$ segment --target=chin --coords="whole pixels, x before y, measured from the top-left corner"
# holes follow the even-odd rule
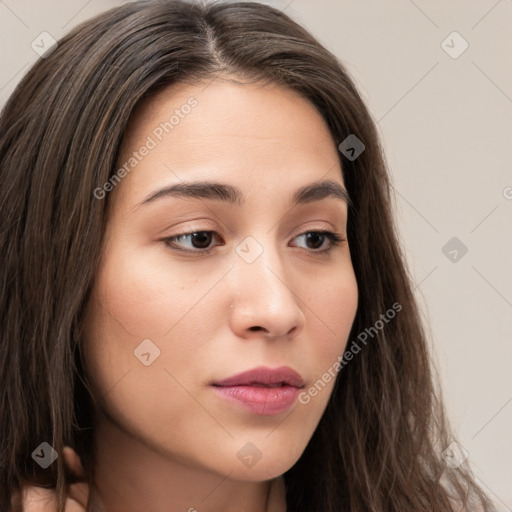
[[[260,459],[255,462],[247,461],[246,465],[242,462],[233,469],[231,467],[230,478],[235,480],[256,482],[269,480],[281,476],[293,466],[301,456],[302,452],[294,454],[290,457],[290,453],[280,454],[274,451],[267,458],[263,453]]]

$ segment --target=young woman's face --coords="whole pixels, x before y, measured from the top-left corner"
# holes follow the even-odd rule
[[[274,86],[238,85],[221,80],[192,86],[183,84],[162,90],[145,101],[134,114],[121,149],[117,169],[127,163],[125,175],[113,188],[106,243],[88,309],[84,349],[87,376],[104,413],[103,428],[132,438],[133,446],[142,446],[174,462],[247,481],[267,480],[285,472],[299,459],[320,420],[333,389],[335,379],[321,381],[343,353],[356,312],[358,292],[347,239],[347,205],[342,196],[345,189],[336,145],[319,113],[295,92]],[[269,387],[263,372],[222,387],[213,384],[261,366],[270,370],[288,366],[302,378],[279,389]],[[210,184],[209,191],[196,189],[196,197],[167,189],[200,182]],[[298,190],[331,181],[331,193],[318,189],[293,202]],[[338,233],[344,241],[337,245],[319,231]],[[285,373],[272,375],[280,383],[289,379]],[[229,194],[213,184],[229,187]]]

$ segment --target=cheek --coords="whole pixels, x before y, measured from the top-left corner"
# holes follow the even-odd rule
[[[201,272],[200,278],[197,271],[187,270],[183,266],[173,264],[159,251],[125,251],[121,250],[108,250],[109,257],[103,261],[97,273],[94,289],[86,320],[87,331],[84,352],[90,375],[98,388],[97,393],[104,394],[129,372],[133,373],[145,368],[135,353],[148,353],[138,347],[148,347],[150,360],[158,354],[148,369],[158,368],[181,372],[195,360],[201,359],[198,355],[198,350],[210,337],[213,324],[222,320],[217,310],[220,306],[220,301],[214,299],[212,291],[226,270],[216,268],[210,272]],[[156,384],[148,381],[148,387]]]
[[[331,279],[315,289],[315,293],[309,292],[307,304],[310,327],[314,326],[315,332],[311,332],[311,339],[316,340],[311,346],[314,351],[314,359],[322,366],[316,370],[324,371],[333,364],[338,355],[342,354],[347,343],[349,334],[357,311],[358,297],[358,291],[357,282],[353,270],[350,266],[343,270],[337,279]]]
[[[92,390],[102,409],[108,412],[110,417],[137,435],[148,435],[157,439],[162,436],[159,425],[164,425],[171,430],[181,431],[185,415],[180,415],[175,412],[189,410],[195,405],[191,398],[171,376],[176,374],[180,383],[186,380],[175,369],[197,376],[197,372],[190,372],[190,363],[198,356],[192,340],[205,338],[198,335],[194,336],[194,324],[197,330],[198,318],[185,314],[197,300],[196,293],[187,293],[187,281],[184,276],[163,275],[157,268],[132,260],[125,264],[123,258],[116,258],[121,264],[114,266],[105,265],[98,273],[95,289],[86,314],[84,344],[85,371]],[[150,364],[146,366],[144,362],[144,353],[149,353]],[[147,423],[147,417],[155,416],[155,422]],[[153,415],[158,410],[158,416]]]
[[[173,262],[161,251],[153,249],[136,251],[132,249],[115,254],[111,252],[112,256],[98,272],[97,285],[97,299],[109,312],[119,326],[136,338],[142,340],[146,338],[162,339],[178,325],[187,324],[192,330],[196,324],[189,321],[189,314],[209,291],[219,280],[225,270],[216,268],[209,272],[198,273],[190,266]]]
[[[315,295],[310,295],[309,308],[309,322],[312,330],[309,338],[313,341],[302,348],[303,364],[308,365],[311,370],[312,380],[307,385],[299,396],[299,403],[309,414],[307,422],[313,420],[318,421],[325,410],[337,379],[341,379],[339,361],[344,352],[357,310],[358,298],[358,289],[356,279],[353,271],[349,270],[336,281],[332,281]],[[311,429],[316,428],[316,422]]]
[[[338,275],[337,279],[330,278],[323,283],[319,281],[314,289],[310,283],[302,296],[307,297],[305,308],[309,342],[303,345],[300,352],[303,366],[309,368],[311,379],[299,397],[299,403],[309,414],[308,420],[314,419],[319,420],[333,391],[336,380],[342,378],[339,369],[339,358],[343,355],[357,310],[358,300],[358,290],[356,278],[351,265],[347,265]]]

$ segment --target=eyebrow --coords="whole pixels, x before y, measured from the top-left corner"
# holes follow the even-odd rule
[[[242,191],[237,187],[227,184],[209,181],[198,181],[196,182],[184,182],[161,189],[148,195],[139,205],[144,205],[165,197],[189,198],[194,199],[208,199],[222,201],[235,205],[240,206],[245,202],[245,197]],[[309,203],[330,197],[339,199],[345,202],[348,206],[352,206],[352,201],[347,191],[337,182],[329,180],[319,182],[315,182],[304,186],[296,190],[291,199],[291,206],[302,204]]]

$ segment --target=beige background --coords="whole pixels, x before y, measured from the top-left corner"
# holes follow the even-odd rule
[[[396,194],[396,211],[402,237],[431,334],[450,417],[477,476],[496,502],[497,511],[512,511],[512,390],[511,379],[512,343],[512,74],[510,60],[512,53],[512,0],[453,1],[401,0],[386,1],[350,0],[288,0],[267,2],[282,9],[306,27],[349,67],[382,133]],[[37,56],[30,44],[44,30],[57,39],[78,23],[121,2],[110,0],[0,0],[1,55],[0,100],[2,105]],[[454,263],[441,249],[454,236],[469,250]],[[457,55],[466,40],[469,46],[461,55]]]

